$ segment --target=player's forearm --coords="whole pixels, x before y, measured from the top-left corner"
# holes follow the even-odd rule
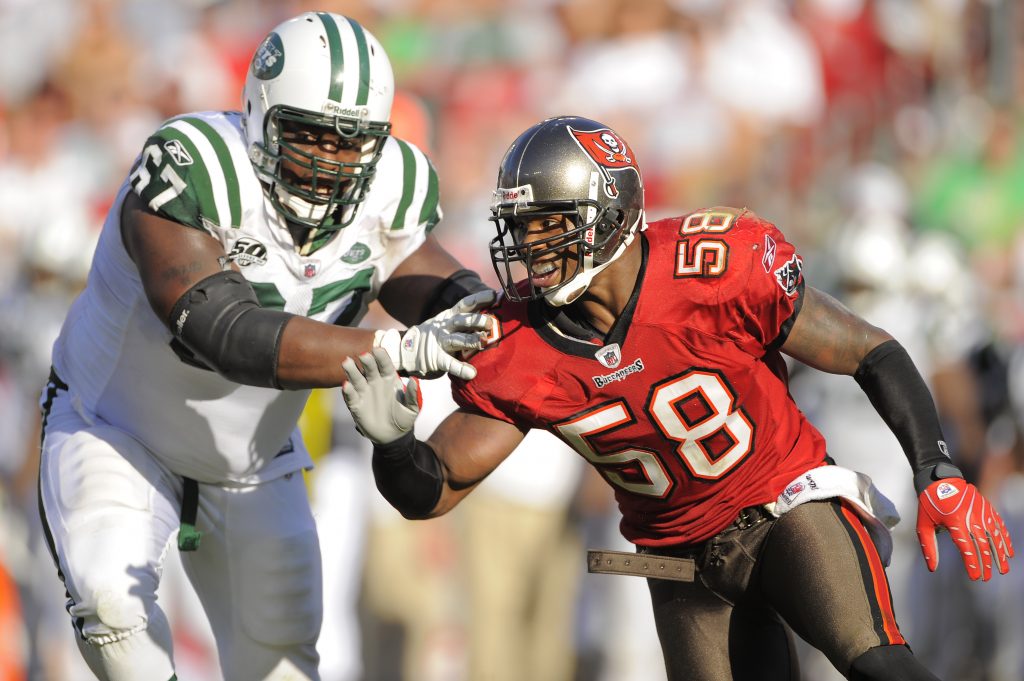
[[[950,463],[935,404],[925,382],[903,346],[894,339],[877,346],[863,358],[854,376],[876,410],[896,436],[915,474],[915,486],[919,492],[935,479],[947,477],[960,477],[960,472]]]
[[[370,350],[373,344],[374,330],[329,325],[299,316],[294,316],[285,327],[282,334],[277,359],[277,381],[283,389],[297,389],[340,386],[347,378],[342,366],[342,361],[348,357],[353,357]]]
[[[336,326],[260,307],[239,273],[222,272],[202,281],[181,298],[172,310],[168,321],[171,332],[212,370],[230,380],[241,384],[284,389],[297,389],[340,386],[347,378],[341,364],[345,358],[365,352],[372,347],[375,333],[371,330]]]
[[[433,235],[428,235],[424,243],[398,266],[381,288],[378,299],[385,310],[395,319],[409,326],[417,324],[454,305],[467,295],[488,289],[475,272],[466,269],[449,253],[444,249]]]
[[[852,375],[866,355],[874,348],[892,338],[887,332],[870,324],[855,314],[833,297],[810,286],[806,286],[802,306],[792,330],[782,348],[784,353],[818,370],[836,374]]]
[[[455,305],[458,301],[471,294],[490,289],[475,272],[465,269],[458,269],[442,278],[434,275],[414,275],[396,278],[385,284],[380,293],[379,300],[386,311],[394,318],[408,325],[419,323]]]

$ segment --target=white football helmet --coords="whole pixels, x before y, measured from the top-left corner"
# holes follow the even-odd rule
[[[337,230],[352,222],[358,204],[364,199],[391,127],[390,116],[394,93],[394,79],[391,64],[380,42],[356,21],[334,13],[307,12],[280,24],[265,37],[254,54],[245,82],[242,105],[243,127],[251,160],[274,207],[290,221],[321,230]],[[280,139],[282,120],[329,129],[357,142],[362,153],[356,163],[339,163],[304,152]],[[303,188],[284,178],[281,171],[282,149],[287,150],[289,161],[312,171],[312,188]],[[325,182],[331,191],[323,191]]]

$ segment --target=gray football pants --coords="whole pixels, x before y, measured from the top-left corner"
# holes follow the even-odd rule
[[[783,623],[824,653],[841,672],[849,676],[855,659],[878,646],[905,646],[893,613],[888,583],[878,553],[854,510],[836,501],[808,502],[776,519],[760,509],[745,511],[740,520],[712,539],[695,547],[641,548],[644,553],[695,558],[698,567],[694,583],[648,579],[657,628],[671,681],[799,681],[800,674],[790,635]],[[911,657],[913,667],[920,666],[920,676],[896,669],[880,671],[879,679],[901,680],[933,677]]]

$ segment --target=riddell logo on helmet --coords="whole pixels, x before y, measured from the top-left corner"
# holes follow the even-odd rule
[[[355,109],[341,105],[328,99],[322,106],[322,113],[343,116],[351,118],[362,118],[366,116],[366,108]]]
[[[531,184],[510,188],[498,188],[493,192],[492,199],[492,209],[504,204],[514,203],[518,205],[524,204],[533,201],[533,193]]]
[[[632,169],[639,177],[640,173],[633,153],[624,140],[611,130],[607,128],[590,131],[579,131],[567,126],[567,130],[571,133],[580,148],[585,151],[597,166],[603,177],[605,194],[610,198],[617,198],[618,192],[615,179],[609,171],[616,170]]]

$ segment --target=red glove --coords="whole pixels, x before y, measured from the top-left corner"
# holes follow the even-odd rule
[[[973,485],[960,478],[944,478],[931,483],[919,496],[919,507],[917,523],[917,532],[928,568],[934,572],[938,564],[936,532],[942,529],[948,530],[955,545],[961,554],[970,579],[986,581],[991,577],[992,565],[992,555],[995,554],[999,573],[1004,575],[1009,569],[1008,558],[1014,555],[1011,539],[1001,518],[991,504]]]

